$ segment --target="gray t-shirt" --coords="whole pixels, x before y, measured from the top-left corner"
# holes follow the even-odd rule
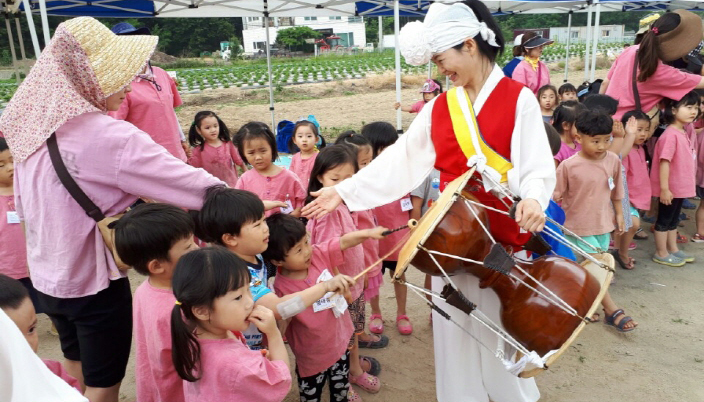
[[[440,195],[440,172],[434,168],[427,178],[415,189],[411,192],[411,196],[423,199],[423,202],[421,210],[421,216],[424,215],[432,203],[438,199]]]

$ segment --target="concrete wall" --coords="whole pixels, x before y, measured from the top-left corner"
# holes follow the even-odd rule
[[[597,37],[599,42],[606,43],[610,41],[621,41],[624,36],[624,25],[600,25]],[[570,43],[581,43],[586,41],[587,27],[585,26],[573,26],[570,31],[571,33]],[[568,27],[554,27],[550,29],[550,38],[561,43],[566,43],[568,36]]]

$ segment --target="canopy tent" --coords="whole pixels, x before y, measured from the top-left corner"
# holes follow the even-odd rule
[[[40,55],[39,41],[34,26],[32,15],[38,11],[41,18],[45,43],[49,41],[48,15],[65,16],[91,16],[101,18],[178,18],[263,16],[267,27],[271,17],[322,16],[395,16],[395,35],[396,98],[400,103],[400,56],[398,42],[399,16],[423,16],[433,1],[423,0],[369,0],[365,1],[343,0],[97,0],[13,0],[7,11],[33,10],[26,14],[35,54]],[[591,77],[594,78],[600,11],[644,11],[683,8],[698,9],[700,1],[696,0],[648,0],[634,1],[612,0],[575,1],[571,0],[511,0],[507,1],[483,1],[495,15],[531,13],[570,13],[569,23],[571,27],[571,14],[575,12],[588,12],[587,52],[585,56],[585,80],[590,70],[590,59],[589,45],[593,46],[591,53]],[[267,28],[266,49],[269,84],[272,127],[275,127],[269,32]],[[591,29],[592,10],[596,11],[595,28]],[[397,129],[401,129],[401,110],[397,114]],[[569,42],[565,53],[569,56]],[[455,2],[451,0],[440,0],[444,2]]]

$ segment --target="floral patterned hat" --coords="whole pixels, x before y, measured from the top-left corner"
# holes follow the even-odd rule
[[[142,35],[132,36],[117,36],[101,23],[91,17],[78,17],[59,24],[54,36],[14,95],[0,118],[0,131],[4,134],[16,163],[23,161],[39,148],[54,131],[71,119],[85,113],[107,110],[106,99],[126,87],[145,66],[155,49],[159,37]]]

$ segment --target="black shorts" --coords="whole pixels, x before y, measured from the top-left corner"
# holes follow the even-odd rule
[[[57,298],[38,292],[40,302],[56,327],[59,334],[62,351],[66,359],[81,362],[85,385],[98,388],[106,388],[116,385],[124,378],[131,347],[132,331],[132,296],[128,279],[122,278],[110,282],[109,287],[93,295],[76,298]]]
[[[383,261],[382,264],[382,274],[384,274],[388,269],[391,277],[392,276],[393,276],[397,265],[397,261]]]
[[[661,232],[676,230],[680,221],[680,215],[684,199],[682,198],[673,198],[670,205],[666,205],[659,201],[658,210],[658,214],[655,225],[654,230]]]

